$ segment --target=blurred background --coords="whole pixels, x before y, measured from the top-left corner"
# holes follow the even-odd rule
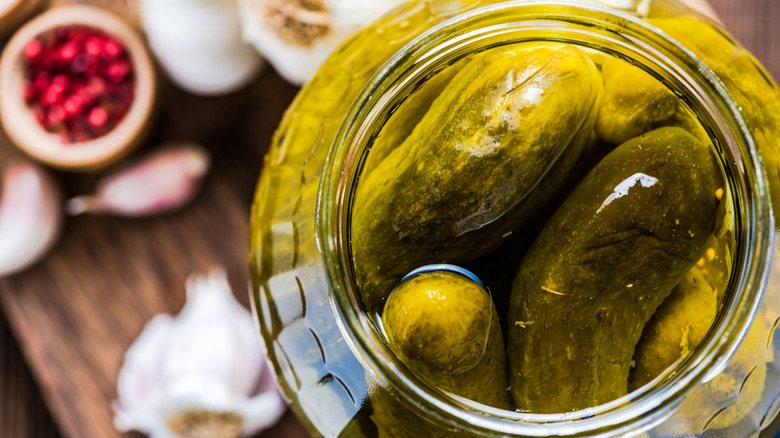
[[[175,313],[182,307],[185,297],[184,280],[192,271],[205,271],[215,264],[224,265],[237,298],[248,307],[246,256],[249,210],[257,177],[273,132],[298,88],[282,79],[272,68],[267,68],[242,90],[217,97],[198,97],[169,82],[164,75],[159,75],[159,115],[146,142],[134,154],[140,156],[166,140],[187,139],[199,142],[211,154],[212,168],[200,194],[186,210],[160,217],[136,218],[81,216],[67,220],[61,240],[43,262],[20,274],[0,278],[0,438],[106,437],[141,435],[117,433],[113,425],[112,401],[116,398],[116,378],[125,352],[143,326],[154,315],[162,312]],[[709,0],[728,30],[762,62],[774,78],[780,78],[780,0]],[[67,197],[92,191],[99,179],[99,175],[55,172]],[[79,2],[102,6],[118,12],[129,22],[139,27],[139,8],[134,0],[95,0]],[[306,437],[298,421],[288,411],[280,423],[262,436]],[[4,131],[0,130],[0,166],[20,155]],[[54,0],[55,5],[74,1]]]

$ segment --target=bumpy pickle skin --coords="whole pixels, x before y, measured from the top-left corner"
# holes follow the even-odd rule
[[[426,113],[434,101],[442,92],[458,70],[454,65],[435,75],[426,82],[411,96],[404,102],[403,106],[392,115],[371,148],[371,152],[367,160],[364,172],[369,173],[377,166],[412,133],[414,129],[420,121],[422,115]]]
[[[614,144],[620,144],[656,127],[658,123],[668,119],[676,113],[678,101],[675,95],[659,81],[643,70],[620,59],[612,58],[603,63],[602,70],[605,83],[599,106],[598,117],[595,128],[597,134],[603,139]]]
[[[508,232],[523,225],[540,206],[560,187],[590,136],[595,118],[595,104],[601,85],[600,75],[593,62],[575,47],[561,44],[530,43],[489,51],[478,55],[461,69],[433,104],[409,137],[360,182],[353,211],[352,239],[356,278],[368,308],[375,308],[383,303],[391,287],[406,273],[415,267],[434,262],[460,262],[478,257],[498,246]]]
[[[640,388],[654,379],[678,360],[687,356],[695,350],[707,334],[716,318],[718,303],[717,292],[708,281],[702,268],[696,266],[690,270],[659,307],[643,330],[642,338],[636,347],[634,359],[635,365],[629,376],[629,392]]]
[[[383,323],[390,347],[407,367],[428,384],[480,403],[510,410],[513,406],[508,388],[503,338],[496,311],[489,294],[484,288],[463,276],[452,272],[440,271],[422,274],[400,285],[389,297],[382,316]]]
[[[652,131],[619,146],[598,164],[556,211],[522,261],[513,285],[509,311],[508,360],[511,391],[519,409],[539,413],[565,412],[599,405],[627,394],[630,365],[643,328],[656,309],[703,253],[705,244],[714,231],[720,203],[715,194],[723,180],[709,149],[681,128],[669,127]]]

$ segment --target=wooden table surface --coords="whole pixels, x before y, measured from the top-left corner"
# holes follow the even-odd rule
[[[269,69],[257,81],[241,92],[218,98],[196,98],[162,81],[163,112],[145,150],[165,140],[182,138],[202,142],[213,154],[214,168],[202,195],[186,211],[159,218],[139,220],[84,216],[68,220],[62,240],[44,262],[23,274],[0,280],[0,408],[0,438],[101,437],[121,436],[113,429],[110,403],[115,397],[116,376],[125,351],[148,319],[160,312],[178,312],[184,301],[184,279],[193,271],[204,271],[217,262],[225,266],[237,297],[247,305],[246,280],[246,258],[248,213],[254,186],[270,136],[296,91]],[[780,0],[710,0],[729,30],[762,61],[775,78],[780,78]],[[278,426],[262,436],[294,438],[307,436],[290,412]],[[96,176],[59,174],[69,196],[92,189]],[[0,165],[18,154],[4,133],[0,132]],[[123,9],[133,18],[133,0],[90,0],[81,3],[109,4]]]

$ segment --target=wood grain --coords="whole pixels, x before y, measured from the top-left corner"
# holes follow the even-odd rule
[[[184,211],[158,218],[138,220],[86,216],[69,219],[61,240],[45,260],[27,272],[0,280],[0,303],[63,435],[71,437],[111,437],[120,435],[114,430],[111,403],[116,396],[116,378],[125,351],[151,317],[161,312],[176,313],[184,303],[184,281],[191,272],[205,271],[215,264],[224,264],[238,299],[248,306],[246,262],[249,208],[262,159],[273,131],[296,90],[269,70],[242,92],[219,98],[200,98],[189,95],[164,81],[161,88],[163,107],[155,131],[140,154],[167,140],[184,139],[200,142],[211,151],[214,167],[201,196]],[[92,190],[97,176],[57,173],[69,196]],[[289,414],[271,436],[305,436],[294,418]],[[0,133],[0,163],[18,155],[5,135]],[[32,436],[22,432],[7,432],[4,420],[0,425],[0,436]],[[36,411],[29,413],[35,421],[47,421]],[[29,387],[24,397],[34,395]],[[19,417],[18,409],[10,412]]]
[[[202,195],[187,210],[160,218],[135,220],[100,217],[79,217],[68,221],[62,240],[44,262],[20,275],[0,280],[0,305],[16,338],[12,337],[4,321],[0,321],[0,437],[49,438],[59,436],[39,397],[38,386],[64,437],[120,437],[113,427],[110,403],[115,397],[116,377],[124,352],[149,318],[160,312],[177,312],[184,302],[184,280],[190,272],[205,270],[217,262],[225,265],[237,296],[246,305],[246,243],[249,206],[263,155],[281,115],[297,90],[269,70],[244,91],[220,98],[193,97],[164,82],[162,89],[164,105],[156,128],[145,149],[170,139],[188,139],[203,143],[213,154],[214,168]],[[780,3],[776,0],[710,0],[728,29],[762,61],[776,79],[780,77]],[[73,196],[92,189],[97,176],[58,173],[67,193]],[[305,437],[305,432],[289,412],[280,424],[264,437]],[[122,8],[122,14],[137,22],[136,3],[131,0],[78,1]],[[0,131],[0,166],[18,153]],[[29,373],[24,364],[23,357],[30,365]]]
[[[4,319],[0,317],[0,436],[12,438],[20,437],[39,438],[51,438],[59,436],[55,424],[52,420],[34,383],[20,352]]]

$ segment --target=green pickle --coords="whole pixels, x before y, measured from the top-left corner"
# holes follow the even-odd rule
[[[438,96],[439,96],[458,70],[457,68],[451,67],[435,75],[426,82],[411,96],[405,101],[401,110],[394,113],[390,118],[381,133],[372,146],[364,172],[369,175],[378,165],[410,135],[421,120],[421,114],[425,114]]]
[[[555,213],[522,261],[513,286],[509,312],[508,353],[511,390],[519,409],[542,413],[565,412],[599,405],[627,394],[629,373],[634,351],[645,324],[683,276],[702,256],[706,242],[714,232],[720,203],[715,191],[724,186],[710,149],[684,130],[671,127],[656,130],[622,144],[597,165]]]
[[[688,356],[703,340],[716,318],[718,298],[716,289],[708,282],[702,269],[697,266],[688,272],[683,280],[672,290],[671,295],[661,304],[644,330],[640,341],[636,348],[634,359],[635,365],[631,372],[629,380],[629,390],[632,391],[641,387],[654,379],[677,361]]]
[[[476,283],[459,274],[444,271],[421,274],[405,282],[392,292],[386,303],[382,317],[390,348],[396,353],[404,364],[429,384],[477,402],[499,408],[511,409],[513,405],[508,388],[503,338],[496,310],[488,292]]]
[[[352,225],[352,246],[357,281],[367,306],[374,309],[383,303],[393,285],[413,268],[433,262],[460,262],[483,255],[500,244],[504,235],[522,226],[560,187],[590,136],[595,117],[595,103],[602,83],[595,65],[579,50],[569,45],[536,43],[489,51],[474,57],[454,77],[424,115],[412,133],[364,178],[357,192]]]
[[[677,111],[678,103],[677,97],[666,87],[648,73],[639,68],[619,59],[609,59],[602,66],[605,84],[600,103],[598,117],[595,128],[597,134],[603,139],[614,144],[620,144],[654,128],[660,123],[674,116]]]

